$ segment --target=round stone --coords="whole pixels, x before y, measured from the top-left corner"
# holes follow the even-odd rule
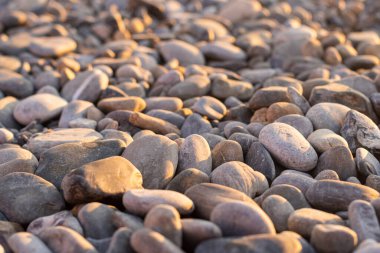
[[[317,154],[313,148],[303,135],[294,128],[284,123],[273,123],[266,126],[260,131],[259,140],[277,161],[281,163],[284,167],[301,171],[310,171],[316,166],[318,159]]]

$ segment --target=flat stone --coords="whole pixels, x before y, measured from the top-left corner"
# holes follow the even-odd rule
[[[123,204],[127,211],[134,214],[143,216],[149,212],[154,206],[161,204],[165,204],[170,205],[176,208],[180,214],[184,215],[192,213],[194,209],[193,201],[183,194],[174,191],[166,190],[155,190],[143,189],[137,190],[130,190],[125,193],[123,197]]]
[[[246,59],[246,55],[244,51],[238,47],[231,44],[227,42],[221,41],[214,41],[216,42],[211,42],[201,47],[201,51],[205,57],[209,60],[222,61],[243,61]]]
[[[226,2],[222,7],[219,12],[219,15],[233,23],[236,23],[245,19],[255,17],[261,10],[261,4],[258,2],[253,2],[246,0],[239,0],[234,3]],[[240,13],[240,15],[236,15],[236,13]]]
[[[279,176],[274,179],[271,185],[272,187],[276,185],[278,185],[285,184],[294,186],[301,190],[304,195],[307,191],[309,187],[315,183],[315,181],[309,174],[293,170],[284,170]]]
[[[302,134],[298,132],[295,128],[283,123],[273,123],[266,126],[260,131],[259,140],[266,148],[271,154],[274,158],[287,168],[302,171],[308,171],[312,169],[316,166],[318,159],[317,153],[315,151],[308,141],[304,138]]]
[[[153,189],[163,189],[168,184],[175,174],[178,162],[178,145],[165,136],[157,135],[150,135],[137,139],[128,146],[123,153],[122,156],[131,161],[142,174],[143,176],[143,184],[144,188]]]
[[[379,197],[379,192],[376,191],[369,187],[354,183],[332,180],[320,180],[313,184],[308,190],[306,194],[306,198],[313,207],[330,212],[347,211],[349,204],[353,201],[358,199],[368,201],[370,201]]]
[[[105,201],[107,202],[120,201],[125,192],[131,189],[142,189],[142,176],[139,170],[129,161],[119,156],[113,156],[88,163],[77,169],[71,171],[65,175],[62,181],[61,186],[65,200],[69,203],[74,204],[87,203],[93,201]]]
[[[0,211],[4,213],[9,220],[26,225],[35,219],[61,211],[65,206],[63,199],[57,189],[49,182],[39,177],[29,173],[19,172],[15,172],[0,178]],[[24,210],[30,210],[26,213]]]
[[[33,38],[31,43],[29,47],[29,50],[34,54],[41,57],[59,57],[75,50],[77,46],[76,42],[72,39],[67,37],[40,37],[38,38]]]
[[[57,96],[49,94],[43,93],[45,94],[36,94],[29,97],[25,99],[20,101],[16,106],[13,112],[14,117],[19,123],[23,125],[27,125],[33,121],[36,120],[42,123],[46,122],[60,115],[63,109],[67,104],[65,100]]]
[[[197,100],[193,105],[191,108],[193,111],[207,117],[212,120],[220,120],[224,117],[227,112],[227,109],[224,104],[217,99],[213,97],[207,96],[203,96]]]
[[[97,106],[99,109],[106,113],[117,110],[141,111],[145,109],[146,105],[145,101],[142,98],[131,96],[127,97],[117,97],[107,98],[100,100]]]
[[[43,152],[55,146],[62,144],[68,143],[91,142],[102,139],[102,135],[91,129],[83,128],[75,128],[71,129],[60,129],[49,131],[33,137],[29,139],[27,145],[26,143],[26,148],[32,152],[36,157],[40,157]]]
[[[178,83],[169,89],[168,94],[168,95],[173,97],[177,97],[184,100],[187,99],[199,96],[203,96],[205,95],[210,91],[211,87],[210,81],[208,77],[201,75],[193,75],[188,77],[184,80],[183,81]]]

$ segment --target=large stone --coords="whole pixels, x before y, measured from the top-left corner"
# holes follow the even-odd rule
[[[36,175],[40,176],[55,185],[59,189],[61,189],[61,183],[64,176],[72,170],[80,167],[88,163],[98,160],[113,156],[116,156],[121,154],[125,146],[123,142],[119,140],[112,139],[110,140],[102,140],[94,142],[74,143],[69,143],[63,144],[53,147],[42,154],[36,171]]]
[[[281,163],[284,167],[301,171],[310,171],[316,166],[318,159],[317,154],[313,148],[303,135],[294,128],[284,123],[273,123],[266,126],[260,131],[259,140],[279,163]]]
[[[55,117],[59,116],[63,109],[67,104],[65,100],[60,97],[45,93],[40,94],[36,94],[25,99],[19,102],[16,106],[14,110],[13,114],[15,118],[20,124],[25,125],[30,123],[35,120],[39,121],[39,122],[43,123],[55,118]]]
[[[45,180],[39,177],[29,173],[19,172],[15,172],[0,178],[0,211],[4,213],[9,220],[23,224],[27,224],[37,218],[55,213],[62,210],[65,205],[62,196],[52,184]],[[28,209],[28,213],[24,211]]]
[[[124,157],[133,163],[139,171],[140,170],[143,176],[143,184],[144,188],[153,189],[163,189],[168,184],[175,174],[178,162],[178,145],[165,136],[157,135],[150,135],[138,139],[131,143],[125,150],[122,155]]]
[[[328,129],[338,134],[344,122],[347,112],[350,111],[350,108],[344,105],[335,103],[318,103],[310,108],[306,115],[306,117],[310,119],[313,124],[315,130],[320,129]]]
[[[64,197],[67,202],[73,204],[87,203],[93,201],[120,201],[125,192],[131,189],[138,189],[142,188],[142,176],[140,172],[130,161],[118,156],[114,156],[88,163],[77,169],[75,169],[66,174],[62,181],[61,187],[63,191]]]
[[[347,142],[344,138],[330,130],[331,129],[318,129],[312,133],[306,138],[318,153],[322,153],[333,147],[341,146],[348,147],[348,143]]]

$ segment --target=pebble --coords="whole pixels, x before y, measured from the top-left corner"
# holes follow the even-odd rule
[[[151,229],[163,235],[167,239],[179,247],[181,247],[182,243],[182,225],[178,211],[174,207],[169,205],[161,204],[162,205],[157,205],[152,208],[147,214],[144,221],[144,227]]]
[[[185,118],[181,115],[177,114],[177,113],[166,110],[160,109],[152,109],[147,112],[147,115],[158,118],[162,120],[166,121],[176,126],[177,128],[181,128],[185,120]]]
[[[9,143],[15,142],[14,141],[14,134],[12,132],[5,128],[0,128],[0,144]]]
[[[214,169],[223,164],[229,162],[234,161],[238,161],[243,162],[244,160],[243,150],[238,142],[230,140],[224,140],[216,144],[216,145],[212,150],[211,154],[212,158],[212,166]]]
[[[291,103],[285,102],[276,102],[269,106],[266,112],[266,117],[267,121],[271,123],[284,116],[293,114],[302,115],[303,115],[303,113],[301,109],[296,105]]]
[[[37,56],[44,57],[59,57],[73,51],[77,48],[77,44],[76,43],[73,39],[66,37],[40,37],[38,38],[33,38],[29,47],[30,51]]]
[[[348,210],[348,214],[350,226],[356,233],[358,237],[358,241],[361,242],[367,239],[372,239],[376,241],[380,241],[380,227],[379,222],[376,215],[374,207],[369,203],[363,200],[355,200],[350,203]]]
[[[303,208],[294,211],[289,217],[288,222],[288,229],[297,233],[306,238],[310,238],[310,237],[315,226],[319,224],[327,224],[344,225],[344,221],[337,215],[311,208]]]
[[[44,93],[45,94],[38,94],[30,96],[25,99],[20,101],[16,106],[13,112],[14,117],[19,123],[23,125],[27,125],[33,121],[37,120],[39,122],[43,123],[52,119],[60,115],[63,109],[68,103],[63,99],[58,96],[53,95]]]
[[[240,236],[260,234],[276,234],[275,228],[271,220],[263,210],[257,205],[250,203],[236,201],[234,202],[230,202],[218,204],[213,210],[210,217],[210,221],[216,224],[220,228],[222,232],[224,237],[235,236]]]
[[[359,199],[360,200],[370,201],[379,197],[379,192],[369,187],[358,184],[347,182],[332,180],[320,180],[315,183],[310,187],[305,195],[310,204],[314,207],[318,209],[323,210],[330,212],[347,211],[350,203],[355,200]]]
[[[358,238],[355,232],[351,229],[344,226],[332,224],[319,224],[314,227],[312,231],[311,238],[311,244],[320,252],[325,253],[329,252],[333,253],[337,252],[347,253],[352,252],[358,244]]]
[[[195,206],[195,214],[202,218],[210,219],[209,218],[213,210],[218,204],[230,202],[235,201],[241,201],[249,203],[253,203],[253,201],[250,197],[243,193],[239,191],[229,187],[221,185],[210,183],[202,183],[193,186],[186,191],[185,195],[193,201]]]
[[[20,172],[15,172],[0,178],[0,211],[11,221],[26,225],[35,219],[44,216],[53,214],[62,210],[66,206],[61,195],[55,187],[49,182],[37,176],[30,173]],[[26,214],[23,210],[29,210]]]
[[[301,190],[304,195],[310,187],[311,186],[315,183],[315,181],[309,174],[293,170],[284,170],[278,177],[274,179],[271,185],[272,186],[284,184],[291,185],[296,187]]]
[[[26,145],[26,148],[33,153],[36,157],[40,157],[41,154],[47,150],[58,145],[67,143],[92,142],[102,139],[102,135],[91,129],[85,128],[73,128],[71,129],[60,129],[49,131],[33,137],[29,139]]]
[[[350,108],[344,105],[336,103],[328,103],[322,102],[324,103],[319,103],[311,107],[309,111],[306,113],[306,117],[310,119],[313,124],[315,130],[320,129],[328,129],[336,133],[340,133],[340,130],[343,125],[347,112],[350,111]]]
[[[253,142],[250,147],[245,157],[245,163],[251,167],[256,171],[261,172],[267,179],[271,181],[275,178],[276,172],[275,165],[273,160],[271,156],[267,150],[264,146],[264,145],[259,142]]]
[[[183,143],[179,148],[179,155],[177,171],[180,172],[190,168],[195,168],[209,175],[212,169],[212,160],[211,151],[209,146],[206,140],[200,135],[194,134],[186,137]]]
[[[340,179],[345,180],[350,177],[356,177],[357,174],[355,161],[348,147],[344,146],[336,146],[329,149],[320,155],[317,166],[314,172],[316,174],[322,171],[327,169],[335,171],[338,175]]]
[[[210,175],[210,179],[211,183],[213,183],[222,185],[227,186],[240,191],[244,193],[249,196],[253,197],[257,194],[258,190],[258,183],[256,177],[252,168],[242,162],[236,161],[231,161],[222,164],[214,169]]]
[[[124,158],[117,156],[110,157],[88,163],[67,173],[62,180],[61,186],[65,200],[71,204],[76,204],[87,203],[93,201],[120,201],[125,192],[131,189],[141,189],[143,180],[140,172],[131,162]]]
[[[230,79],[229,79],[225,77],[219,77],[212,80],[211,89],[211,94],[215,97],[219,99],[227,99],[230,97],[235,97],[243,101],[249,100],[249,99],[252,95],[254,89],[251,83],[247,82]]]
[[[213,253],[242,252],[268,252],[268,248],[272,252],[286,253],[297,252],[301,252],[302,246],[300,242],[295,238],[287,237],[279,235],[263,234],[253,235],[231,238],[220,238],[208,240],[200,244],[196,249],[195,253]]]
[[[256,203],[257,202],[260,206],[264,200],[269,196],[274,195],[279,195],[283,197],[288,200],[295,210],[302,208],[306,208],[310,207],[310,206],[304,195],[300,189],[294,186],[285,184],[281,184],[268,188],[263,194],[256,198],[255,199]]]
[[[29,224],[26,231],[35,235],[39,235],[43,230],[49,227],[62,226],[67,227],[77,232],[82,235],[83,235],[83,229],[77,218],[73,216],[73,214],[69,211],[65,210],[51,215],[41,217],[34,220]]]
[[[117,253],[128,252],[132,252],[132,248],[131,246],[130,239],[132,235],[132,231],[130,229],[123,227],[124,228],[119,228],[113,235],[110,242],[109,246],[106,252],[109,253]]]
[[[238,47],[223,41],[216,41],[207,44],[201,47],[201,51],[205,57],[209,60],[222,61],[243,61],[247,58],[245,52]]]
[[[218,226],[211,222],[206,220],[190,218],[181,219],[182,228],[183,244],[184,248],[190,251],[194,251],[197,245],[198,245],[204,241],[216,238],[222,237],[222,231]]]
[[[194,64],[201,65],[205,65],[205,60],[203,55],[199,49],[192,45],[183,41],[175,40],[165,42],[161,42],[158,46],[159,51],[167,62],[176,58],[182,66],[186,66]]]
[[[18,103],[18,101],[15,97],[7,96],[8,97],[0,98],[0,122],[4,127],[18,129],[20,125],[19,125],[15,119],[14,120],[13,113],[14,109]]]
[[[40,239],[54,252],[61,253],[67,252],[90,253],[96,253],[98,252],[93,245],[79,234],[73,230],[65,227],[59,226],[48,228],[42,231],[39,235]]]
[[[178,148],[177,144],[166,137],[158,135],[150,135],[137,139],[128,146],[123,153],[122,156],[129,160],[141,173],[143,177],[143,187],[150,189],[163,189],[168,184],[175,174],[178,162]]]
[[[12,235],[7,241],[9,245],[13,252],[18,253],[28,252],[33,253],[51,253],[51,250],[36,236],[32,234],[25,232],[20,232]]]
[[[24,98],[33,94],[33,89],[34,91],[33,85],[32,83],[21,75],[17,73],[10,70],[4,69],[0,69],[0,91],[1,91],[7,95],[16,97],[17,98]]]
[[[340,146],[347,147],[348,149],[348,144],[346,140],[342,137],[329,129],[318,129],[311,133],[307,138],[307,139],[313,147],[318,153],[323,153],[331,148],[337,147]]]
[[[171,181],[167,186],[166,189],[182,193],[185,193],[187,189],[188,189],[197,184],[204,183],[209,183],[210,181],[209,175],[199,169],[193,168],[188,168],[178,173]]]
[[[146,111],[150,111],[155,109],[159,109],[164,110],[175,112],[183,108],[183,103],[181,99],[174,97],[151,97],[145,99],[146,105]]]
[[[168,95],[173,97],[177,97],[183,100],[200,96],[204,96],[205,95],[210,91],[211,87],[210,81],[209,78],[202,75],[193,75],[188,77],[184,80],[178,83],[169,89],[168,94]]]
[[[102,239],[111,237],[116,230],[116,226],[110,221],[115,210],[109,206],[97,202],[93,202],[84,205],[80,209],[77,216],[79,221],[83,228],[84,234],[86,237],[94,239]]]
[[[143,216],[147,214],[151,209],[157,205],[162,204],[166,204],[175,207],[180,214],[184,215],[192,213],[194,209],[194,204],[192,200],[183,194],[174,191],[164,190],[134,189],[136,190],[130,190],[125,193],[123,197],[123,204],[127,211],[134,214]]]
[[[351,152],[355,152],[357,148],[362,147],[370,151],[376,155],[380,152],[379,142],[380,138],[380,131],[378,126],[369,118],[365,115],[355,110],[352,110],[348,112],[341,130],[341,134],[343,138],[345,138],[348,143]]]
[[[69,127],[69,122],[73,120],[82,118],[86,118],[87,114],[89,111],[92,106],[93,108],[93,104],[87,101],[80,100],[76,100],[71,102],[70,102],[63,108],[59,121],[58,126],[61,128],[65,128]]]
[[[116,98],[118,97],[107,98],[100,100],[97,105],[98,108],[105,113],[108,113],[112,111],[119,110],[126,110],[133,111],[137,112],[142,111],[145,109],[146,105],[145,101],[141,98],[140,97],[128,96],[130,97],[125,97]]]
[[[32,153],[27,150],[20,148],[12,148],[8,148],[0,149],[0,177],[1,177],[14,172],[19,172],[34,173],[38,165],[38,161]]]
[[[191,109],[195,112],[212,120],[219,120],[223,118],[227,112],[227,109],[224,104],[217,99],[209,96],[203,96],[197,100],[192,106]]]
[[[73,79],[66,83],[63,87],[61,91],[61,96],[66,100],[70,102],[77,100],[82,100],[91,102],[95,102],[99,97],[102,91],[106,89],[108,85],[109,79],[105,73],[97,69],[87,71],[80,73]]]
[[[308,137],[313,131],[313,125],[311,121],[306,117],[301,115],[295,114],[287,114],[289,115],[282,116],[276,119],[275,122],[284,123],[289,125],[298,130],[304,137],[308,139]]]
[[[132,234],[131,239],[131,245],[133,249],[137,252],[146,253],[152,252],[163,253],[180,253],[184,252],[169,240],[159,233],[152,230],[148,228],[142,228]]]
[[[108,157],[120,155],[126,145],[121,140],[101,140],[96,142],[70,143],[62,144],[51,148],[41,155],[38,166],[35,174],[47,180],[53,184],[59,189],[61,189],[61,183],[64,176],[72,170],[80,167],[88,163],[103,159]]]
[[[265,199],[262,203],[262,208],[272,221],[275,228],[278,233],[281,232],[286,231],[288,228],[288,219],[290,215],[294,212],[294,209],[292,205],[284,198],[278,195],[272,195],[265,198]]]
[[[310,171],[316,166],[318,159],[317,153],[315,151],[308,141],[303,136],[303,135],[294,128],[284,123],[271,123],[263,128],[260,132],[259,136],[259,140],[277,161],[287,168],[302,171]]]

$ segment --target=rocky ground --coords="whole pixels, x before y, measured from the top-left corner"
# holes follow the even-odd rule
[[[0,252],[29,253],[175,253],[179,252],[212,253],[371,253],[380,252],[380,58],[380,1],[374,0],[160,0],[0,0]]]

